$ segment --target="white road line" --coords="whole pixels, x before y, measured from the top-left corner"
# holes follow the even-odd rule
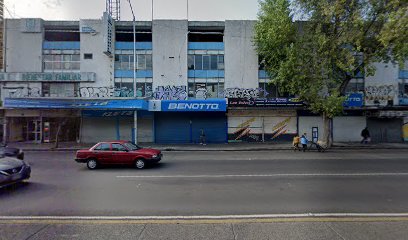
[[[408,172],[404,172],[398,173],[399,172],[389,173],[380,172],[376,173],[302,173],[284,174],[286,173],[278,174],[237,174],[215,175],[133,175],[115,176],[118,178],[237,178],[241,177],[246,178],[269,177],[304,177],[335,176],[408,176]]]
[[[314,217],[318,218],[337,217],[401,217],[408,217],[408,213],[304,213],[302,214],[265,214],[243,215],[211,215],[173,216],[0,216],[0,221],[3,220],[171,220],[176,219],[180,220],[187,219],[185,220],[192,219],[261,219],[270,218],[268,219],[277,218],[299,218]]]

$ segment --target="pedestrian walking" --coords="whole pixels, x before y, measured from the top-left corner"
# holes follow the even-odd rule
[[[200,132],[200,145],[206,145],[206,138],[205,133],[203,129],[201,129]]]
[[[303,152],[304,152],[306,151],[308,142],[307,135],[305,132],[301,137],[300,139],[300,143],[301,143],[303,148]]]
[[[370,142],[370,135],[369,131],[367,127],[366,127],[362,130],[361,134],[362,138],[363,138],[361,142],[362,145],[363,143],[366,144]]]
[[[298,134],[297,133],[293,139],[293,147],[295,151],[298,150],[300,151],[299,145],[300,143],[300,138]]]

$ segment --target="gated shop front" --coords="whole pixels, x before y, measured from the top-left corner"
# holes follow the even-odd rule
[[[227,130],[226,103],[224,99],[217,100],[193,100],[177,101],[168,100],[161,101],[161,111],[155,113],[155,143],[199,143],[201,133],[204,132],[207,143],[222,143],[227,142]]]

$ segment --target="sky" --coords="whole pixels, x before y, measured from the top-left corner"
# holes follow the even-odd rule
[[[154,19],[187,19],[187,1],[188,3],[188,20],[232,20],[236,19],[249,20],[256,19],[259,6],[258,0],[130,0],[134,9],[137,20],[152,20],[152,1],[154,8]],[[105,9],[106,0],[5,0],[5,18],[42,18],[46,20],[68,20],[91,19],[100,19]],[[121,20],[132,20],[129,4],[128,0],[121,0]]]

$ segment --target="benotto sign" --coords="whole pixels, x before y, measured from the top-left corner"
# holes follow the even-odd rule
[[[161,107],[162,111],[174,111],[174,112],[178,111],[182,112],[191,111],[226,111],[226,103],[225,99],[222,99],[218,100],[187,100],[183,101],[175,100],[163,100],[161,103]]]

